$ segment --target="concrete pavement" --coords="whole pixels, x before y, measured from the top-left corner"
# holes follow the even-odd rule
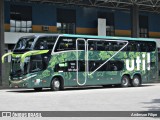
[[[160,111],[160,83],[154,83],[150,84],[146,84],[140,87],[130,87],[126,88],[110,87],[106,88],[100,87],[76,88],[70,88],[66,89],[63,91],[54,92],[47,89],[46,89],[41,92],[35,92],[34,90],[30,89],[8,89],[0,90],[0,111]],[[144,119],[148,119],[150,118],[146,118]],[[112,117],[111,120],[113,119]],[[136,118],[131,118],[134,119]]]

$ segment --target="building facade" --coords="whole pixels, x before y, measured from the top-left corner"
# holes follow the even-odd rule
[[[131,37],[132,27],[132,19],[130,10],[116,9],[95,7],[81,6],[62,4],[51,4],[31,3],[15,2],[5,1],[4,5],[5,17],[5,38],[6,50],[12,49],[14,45],[18,38],[18,37],[30,34],[39,33],[62,33],[77,34],[81,34],[98,35],[98,18],[102,18],[106,19],[106,35],[117,36],[126,36]],[[139,11],[139,36],[141,37],[160,38],[160,14],[152,12]]]

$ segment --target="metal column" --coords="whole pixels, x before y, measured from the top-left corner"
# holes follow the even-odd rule
[[[137,5],[133,5],[131,9],[131,16],[132,26],[132,30],[131,35],[132,33],[131,37],[137,37],[135,38],[139,37],[139,7]]]
[[[4,77],[4,65],[2,65],[1,58],[1,57],[4,53],[4,0],[0,0],[0,86],[2,86],[2,80]]]

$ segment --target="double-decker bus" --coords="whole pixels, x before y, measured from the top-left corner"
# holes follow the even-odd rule
[[[9,80],[10,87],[23,88],[33,88],[38,91],[44,88],[51,88],[51,90],[55,91],[64,89],[66,87],[83,86],[100,85],[104,86],[111,85],[120,85],[123,87],[133,86],[136,87],[140,86],[142,83],[151,82],[157,79],[158,74],[158,63],[157,50],[156,43],[154,39],[137,38],[121,37],[97,36],[81,35],[57,34],[50,35],[46,34],[47,35],[40,35],[26,36],[19,39],[12,52],[6,54],[2,56],[2,62],[4,62],[4,58],[9,55],[11,55],[11,69],[10,73]]]

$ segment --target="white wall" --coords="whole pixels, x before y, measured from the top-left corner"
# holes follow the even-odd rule
[[[5,32],[5,37],[4,35],[5,41],[4,39],[5,44],[15,44],[18,40],[20,37],[25,36],[37,34],[41,34],[39,33],[24,33],[10,32]]]

